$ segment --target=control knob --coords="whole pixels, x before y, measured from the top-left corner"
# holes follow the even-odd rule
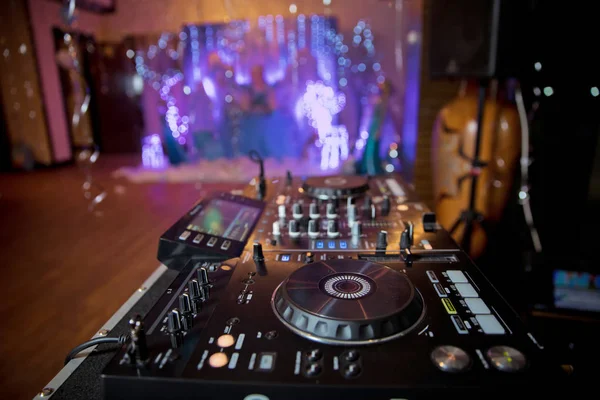
[[[313,202],[313,203],[310,204],[309,209],[309,217],[312,219],[316,219],[320,218],[320,213],[318,204]]]
[[[259,242],[255,242],[253,245],[253,259],[255,263],[257,273],[262,276],[266,275],[267,273],[263,251],[262,246]]]
[[[171,343],[172,347],[177,348],[181,346],[183,342],[183,336],[181,330],[182,330],[181,323],[181,315],[178,309],[176,308],[169,312],[168,317],[167,329],[171,339]]]
[[[336,218],[337,216],[337,211],[334,203],[330,202],[329,202],[326,207],[326,212],[327,218],[332,219]]]
[[[364,200],[363,209],[364,210],[368,212],[370,212],[371,207],[373,203],[372,204],[372,199],[371,197],[367,195]]]
[[[300,235],[299,226],[298,221],[294,220],[290,220],[288,225],[289,231],[289,236],[292,238],[298,238]]]
[[[388,196],[384,196],[383,199],[381,206],[381,212],[383,216],[385,216],[389,215],[391,206],[391,204],[390,200]]]
[[[285,219],[286,217],[286,208],[284,204],[278,206],[278,217],[281,219]]]
[[[378,232],[378,233],[376,245],[376,249],[379,251],[385,250],[387,247],[387,237],[388,235],[386,231],[382,230]]]
[[[318,222],[317,220],[310,220],[308,224],[308,236],[313,239],[318,237],[319,235]]]
[[[179,306],[181,314],[182,325],[184,330],[186,331],[192,328],[193,324],[192,303],[190,297],[188,293],[184,293],[179,296]]]
[[[280,225],[279,221],[274,221],[272,225],[272,234],[275,236],[280,236],[281,232],[280,231]]]
[[[208,272],[206,268],[204,267],[200,267],[197,271],[197,278],[200,285],[204,285],[209,284]]]
[[[333,219],[332,219],[328,221],[327,232],[328,237],[334,238],[340,235],[339,229],[338,228],[338,224],[337,220]]]
[[[370,211],[370,216],[371,220],[375,220],[376,218],[376,208],[374,204],[371,204]]]
[[[433,232],[436,230],[437,224],[436,218],[436,214],[432,212],[427,212],[422,215],[422,220],[423,228],[425,232]]]
[[[293,218],[296,219],[301,219],[303,216],[303,211],[302,204],[301,204],[297,202],[293,204],[292,209]]]
[[[188,291],[191,302],[191,307],[194,314],[201,312],[202,306],[203,296],[200,287],[200,285],[197,279],[193,279],[188,282]]]

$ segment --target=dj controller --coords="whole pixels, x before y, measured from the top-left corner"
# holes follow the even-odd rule
[[[132,316],[130,338],[101,374],[104,399],[155,398],[184,399],[217,398],[252,400],[332,398],[359,399],[404,399],[455,396],[474,398],[503,395],[519,398],[540,385],[561,384],[563,372],[483,274],[437,222],[435,214],[416,198],[411,187],[398,176],[332,176],[301,179],[289,175],[283,178],[255,180],[240,194],[215,193],[199,201],[160,238],[158,257],[166,266],[180,272],[146,317]]]

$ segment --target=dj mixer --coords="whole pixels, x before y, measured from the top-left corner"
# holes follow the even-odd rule
[[[131,337],[101,374],[104,399],[157,398],[184,399],[217,398],[253,400],[331,398],[360,399],[400,399],[452,397],[479,398],[502,395],[521,398],[542,384],[560,388],[565,377],[562,369],[544,349],[486,277],[436,221],[436,215],[417,199],[412,188],[398,176],[334,176],[301,178],[289,176],[272,179],[255,179],[242,193],[215,193],[199,201],[160,238],[158,259],[180,273],[147,315],[130,318]]]

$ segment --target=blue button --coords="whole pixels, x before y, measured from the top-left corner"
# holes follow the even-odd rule
[[[281,255],[281,261],[286,262],[288,262],[290,259],[290,255],[288,254],[283,254],[285,255]]]
[[[324,242],[322,241],[317,241],[316,244],[316,248],[319,249],[323,249],[324,247]]]
[[[335,241],[329,241],[328,244],[328,248],[331,249],[335,249],[336,245],[335,247]]]
[[[340,241],[339,244],[340,244],[340,248],[343,249],[347,249],[347,242],[345,241]]]

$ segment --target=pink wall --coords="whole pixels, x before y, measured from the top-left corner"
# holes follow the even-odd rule
[[[61,15],[62,4],[58,2],[45,0],[28,0],[29,4],[31,23],[39,68],[41,85],[48,119],[48,127],[54,155],[54,162],[61,162],[71,160],[72,154],[67,122],[64,110],[62,90],[60,84],[58,67],[55,58],[55,50],[52,27],[65,27]],[[100,32],[102,17],[94,14],[78,11],[77,29],[83,32],[92,34]]]

